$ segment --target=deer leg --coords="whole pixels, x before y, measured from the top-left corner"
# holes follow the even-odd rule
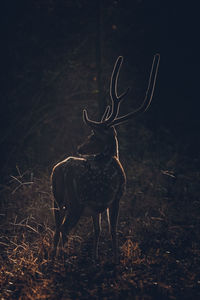
[[[112,241],[112,246],[113,250],[114,258],[115,263],[118,263],[118,243],[116,234],[116,230],[118,218],[119,208],[119,200],[115,201],[114,201],[109,209],[109,213],[107,210],[108,216],[108,218],[110,226],[110,230]]]
[[[63,246],[64,246],[67,239],[67,236],[71,230],[78,222],[81,216],[83,209],[84,208],[80,205],[78,192],[77,189],[77,183],[75,178],[73,175],[73,170],[69,170],[68,169],[69,173],[66,173],[66,182],[69,182],[65,191],[65,195],[64,199],[65,199],[64,203],[67,203],[67,213],[66,213],[61,226],[61,230],[62,236]]]
[[[54,243],[52,255],[52,258],[54,258],[56,254],[58,245],[60,240],[60,233],[61,235],[60,227],[62,222],[62,218],[60,212],[60,207],[59,209],[58,205],[56,201],[54,201],[54,209],[55,225],[56,229],[55,230],[54,239]]]
[[[67,240],[67,237],[70,231],[75,227],[79,220],[81,216],[82,211],[83,210],[77,207],[76,210],[71,210],[68,212],[66,217],[64,218],[63,223],[61,226],[61,231],[62,235],[63,245],[64,246]]]
[[[97,214],[96,216],[92,216],[93,222],[94,232],[95,236],[94,241],[94,245],[93,256],[94,260],[97,260],[98,258],[98,250],[99,238],[101,230],[101,214]]]
[[[61,233],[59,229],[56,229],[54,236],[54,243],[52,255],[51,254],[52,260],[57,254],[57,249],[60,239],[60,233]]]

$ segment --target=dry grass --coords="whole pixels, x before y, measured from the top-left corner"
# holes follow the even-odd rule
[[[61,255],[52,262],[50,258],[54,225],[51,211],[52,198],[48,174],[44,173],[37,179],[31,172],[22,173],[17,169],[16,175],[11,177],[9,184],[2,189],[1,195],[2,199],[0,247],[1,251],[0,262],[0,273],[1,299],[128,299],[193,299],[200,297],[200,244],[199,213],[199,173],[192,168],[183,170],[181,174],[176,169],[177,162],[171,163],[172,169],[160,169],[149,161],[138,162],[132,159],[127,169],[128,185],[126,196],[122,199],[118,230],[120,253],[120,265],[114,266],[111,261],[112,255],[110,238],[107,229],[107,223],[103,215],[103,231],[100,243],[100,261],[95,264],[91,261],[92,237],[92,228],[90,220],[83,218],[75,231],[70,235],[68,245],[65,250],[67,255],[66,262]]]

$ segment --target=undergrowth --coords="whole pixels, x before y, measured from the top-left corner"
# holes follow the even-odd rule
[[[120,262],[117,266],[112,263],[112,252],[106,217],[103,214],[103,229],[99,247],[100,257],[98,262],[94,263],[91,258],[93,237],[91,220],[83,217],[75,230],[70,235],[65,251],[68,259],[64,260],[62,253],[52,261],[50,257],[52,246],[54,227],[52,212],[52,196],[49,178],[49,174],[44,172],[37,177],[31,172],[22,173],[17,166],[16,174],[11,176],[9,184],[1,187],[1,198],[0,275],[0,299],[7,299],[168,299],[197,299],[200,295],[200,243],[199,210],[200,206],[199,191],[199,181],[200,173],[193,168],[185,166],[180,173],[177,162],[171,163],[170,168],[165,167],[160,168],[149,160],[140,162],[130,158],[126,171],[128,180],[127,191],[121,202],[118,231],[120,254]]]

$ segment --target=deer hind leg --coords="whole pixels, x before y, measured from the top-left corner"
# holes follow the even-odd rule
[[[61,231],[62,235],[63,247],[67,241],[68,234],[69,234],[71,230],[75,227],[79,220],[81,216],[82,212],[82,208],[80,207],[75,207],[71,208],[71,206],[65,217],[61,226]]]
[[[55,225],[54,242],[52,256],[53,259],[56,255],[57,249],[60,239],[60,233],[61,235],[60,227],[63,219],[60,213],[60,209],[58,205],[56,200],[54,200],[54,209]]]
[[[117,224],[118,220],[119,206],[119,201],[118,199],[114,201],[109,209],[107,209],[108,222],[111,236],[112,240],[112,245],[114,257],[114,262],[117,263],[118,263],[118,242],[116,232]]]
[[[98,258],[98,252],[99,238],[101,230],[101,214],[96,214],[98,215],[92,216],[93,221],[94,233],[95,234],[94,241],[94,245],[93,256],[94,260],[97,260]]]
[[[60,240],[62,241],[63,247],[67,239],[67,236],[72,228],[76,225],[80,218],[82,211],[82,207],[79,201],[78,196],[76,182],[73,176],[73,170],[69,170],[66,173],[65,183],[65,187],[63,190],[63,186],[58,187],[61,189],[54,189],[54,195],[55,199],[54,204],[54,209],[56,228],[54,236],[54,243],[53,258],[56,254],[58,245]],[[60,193],[59,202],[55,200],[58,196],[58,192]],[[64,186],[64,181],[63,184]]]
[[[79,220],[81,216],[83,211],[83,207],[80,202],[78,193],[77,188],[77,184],[75,178],[73,178],[73,171],[70,176],[67,179],[68,184],[67,187],[65,191],[65,202],[67,206],[66,211],[66,213],[61,226],[61,230],[62,236],[63,246],[64,246],[67,240],[67,236],[74,226],[75,227]]]
[[[57,254],[57,249],[60,239],[60,230],[58,229],[56,229],[54,236],[54,243],[52,255],[52,260]]]

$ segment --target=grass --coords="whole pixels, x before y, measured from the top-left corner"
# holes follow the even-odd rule
[[[105,216],[103,214],[103,230],[99,246],[100,256],[99,262],[93,263],[91,259],[92,243],[92,226],[89,218],[83,218],[69,237],[69,242],[65,250],[68,258],[65,262],[62,256],[58,256],[52,263],[50,259],[54,226],[52,215],[52,197],[49,179],[49,175],[45,172],[36,177],[30,172],[21,173],[18,167],[15,176],[11,176],[11,181],[1,189],[1,201],[0,272],[1,299],[198,299],[200,295],[200,237],[199,210],[200,206],[199,191],[199,181],[200,173],[196,171],[194,166],[185,162],[180,168],[176,159],[166,162],[162,168],[148,160],[138,161],[130,157],[126,170],[128,179],[127,193],[122,199],[119,219],[118,232],[120,252],[120,263],[116,267],[112,262],[111,243]]]

